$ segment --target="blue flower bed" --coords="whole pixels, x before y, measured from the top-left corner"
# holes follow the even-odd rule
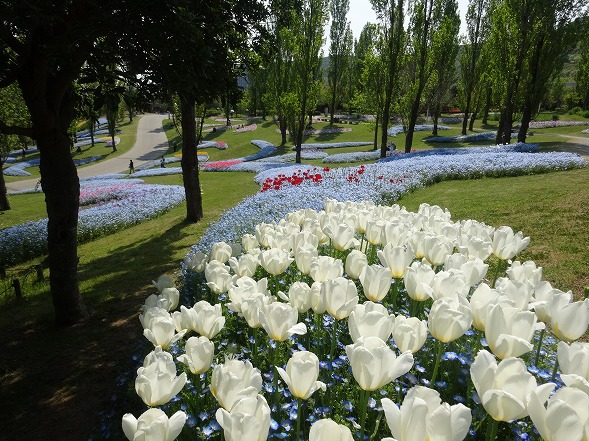
[[[78,241],[82,243],[152,218],[180,203],[184,200],[184,187],[162,185],[140,184],[132,180],[128,182],[117,180],[112,181],[104,180],[87,181],[87,188],[94,186],[104,188],[112,185],[112,191],[107,201],[80,210],[78,222]],[[47,218],[37,221],[29,222],[2,230],[0,230],[0,265],[9,266],[44,254],[47,250]]]
[[[389,128],[387,132],[388,136],[396,137],[396,135],[405,131],[405,126],[401,125],[397,125]],[[416,125],[413,131],[422,131],[433,130],[434,126],[432,125]],[[449,130],[451,127],[440,125],[438,125],[438,130]]]
[[[246,233],[251,233],[256,223],[277,221],[290,211],[305,208],[321,209],[322,201],[329,198],[341,201],[358,201],[369,200],[379,204],[384,198],[395,201],[403,194],[439,181],[451,179],[471,179],[487,177],[513,176],[584,167],[588,164],[579,155],[568,153],[519,153],[519,151],[534,150],[538,146],[514,145],[509,147],[500,147],[457,149],[448,149],[448,155],[437,150],[394,156],[363,166],[365,171],[358,177],[358,167],[335,168],[323,173],[324,178],[320,184],[306,181],[299,186],[289,186],[278,191],[263,192],[247,198],[235,207],[225,212],[218,222],[210,226],[194,249],[201,251],[209,250],[213,243],[220,241],[235,241]],[[319,170],[311,165],[298,164],[264,171],[258,174],[255,179],[260,185],[267,179],[283,174],[288,176],[299,171]]]
[[[471,142],[484,141],[495,140],[496,136],[496,132],[482,132],[480,133],[475,133],[467,135],[459,135],[446,137],[438,136],[425,138],[423,142]]]

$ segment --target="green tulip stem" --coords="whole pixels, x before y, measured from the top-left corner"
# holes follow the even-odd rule
[[[202,392],[202,388],[201,375],[199,374],[195,374],[194,376],[194,380],[195,386],[197,393],[197,400],[200,401],[200,399]]]
[[[417,317],[418,311],[418,301],[413,299],[411,299],[411,310],[410,315],[413,317]]]
[[[369,439],[369,441],[374,441],[374,440],[376,437],[380,424],[382,417],[384,413],[382,412],[380,412],[377,418],[375,423],[375,427],[373,432]]]
[[[559,367],[558,359],[555,360],[554,368],[552,374],[551,381],[554,382],[558,371]]]
[[[400,279],[393,278],[392,287],[392,305],[393,311],[397,312],[397,298],[399,294],[399,289]]]
[[[253,365],[257,367],[257,363],[258,361],[257,357],[258,353],[258,331],[257,333],[258,328],[253,328],[252,330],[253,344],[252,355],[252,359]]]
[[[365,425],[366,421],[368,403],[370,395],[370,391],[361,389],[360,390],[360,440],[364,440]]]
[[[276,346],[276,348],[272,351],[272,356],[273,378],[273,385],[274,389],[273,394],[273,405],[274,403],[277,407],[278,405],[278,376],[279,376],[278,372],[276,368],[277,359],[277,355],[279,351],[279,342],[275,340]]]
[[[436,340],[437,350],[437,354],[434,369],[431,380],[430,379],[430,386],[434,387],[433,386],[433,385],[437,377],[438,372],[444,346],[443,342],[439,341],[441,340]]]
[[[317,347],[316,350],[316,354],[321,361],[324,356],[324,345],[322,344],[323,340],[323,331],[324,331],[322,323],[323,315],[318,314],[314,314],[314,319],[317,332],[320,337],[316,340]]]
[[[497,436],[499,421],[496,420],[491,417],[489,417],[487,433],[488,438],[488,441],[495,441]]]
[[[297,397],[297,413],[296,434],[296,441],[300,441],[301,429],[301,422],[303,414],[302,413],[303,400],[299,397]]]
[[[537,366],[539,361],[540,354],[543,341],[543,339],[545,332],[545,328],[543,328],[540,333],[539,339],[535,356],[534,366]]]
[[[494,276],[491,284],[491,288],[494,288],[495,286],[496,281],[499,275],[500,270],[501,270],[506,262],[503,260],[499,260],[497,263],[497,264]]]
[[[337,326],[338,320],[334,318],[331,340],[330,355],[330,369],[333,373],[333,364],[334,360],[335,348],[337,341]]]

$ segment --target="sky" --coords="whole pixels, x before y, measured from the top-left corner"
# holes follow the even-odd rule
[[[371,5],[370,0],[350,0],[350,9],[348,13],[348,19],[351,23],[351,27],[354,39],[358,39],[363,28],[366,23],[369,22],[376,23],[376,16]],[[460,34],[464,34],[466,29],[465,27],[464,20],[468,4],[468,0],[458,0],[458,5],[462,22]],[[329,52],[329,26],[325,30],[326,42],[323,47],[324,55],[327,56]]]

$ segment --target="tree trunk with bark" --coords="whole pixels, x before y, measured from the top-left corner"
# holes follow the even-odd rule
[[[43,121],[33,121],[40,154],[40,164],[41,184],[44,193],[48,216],[47,237],[49,254],[50,284],[56,322],[63,325],[73,324],[89,317],[79,292],[77,272],[78,268],[77,241],[77,230],[80,188],[76,169],[70,153],[70,139],[60,128],[55,118],[48,117]]]
[[[183,144],[181,166],[182,166],[183,180],[186,198],[187,212],[186,220],[190,222],[197,222],[201,220],[203,216],[202,199],[199,177],[197,149],[197,136],[195,108],[195,99],[183,94],[179,94],[181,107],[182,129],[182,140]]]
[[[10,204],[8,199],[6,185],[3,173],[0,173],[0,211],[7,211],[11,209]]]

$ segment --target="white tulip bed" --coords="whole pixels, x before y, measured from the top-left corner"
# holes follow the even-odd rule
[[[159,291],[146,300],[139,318],[150,345],[134,378],[134,389],[148,409],[140,415],[125,414],[121,425],[128,440],[218,439],[235,440],[417,440],[508,439],[587,440],[589,436],[589,343],[577,342],[589,326],[589,300],[573,301],[573,293],[559,290],[542,279],[542,269],[533,262],[516,260],[531,239],[505,226],[495,228],[473,220],[453,221],[449,212],[423,203],[416,213],[399,206],[381,204],[383,197],[396,198],[391,186],[401,185],[401,192],[447,176],[463,177],[490,174],[483,165],[493,163],[498,174],[515,174],[522,160],[530,161],[518,173],[584,165],[570,157],[512,152],[474,155],[412,159],[345,169],[298,168],[291,176],[282,169],[267,171],[256,179],[267,188],[226,213],[185,257],[179,291],[170,278],[162,277],[155,285]]]

